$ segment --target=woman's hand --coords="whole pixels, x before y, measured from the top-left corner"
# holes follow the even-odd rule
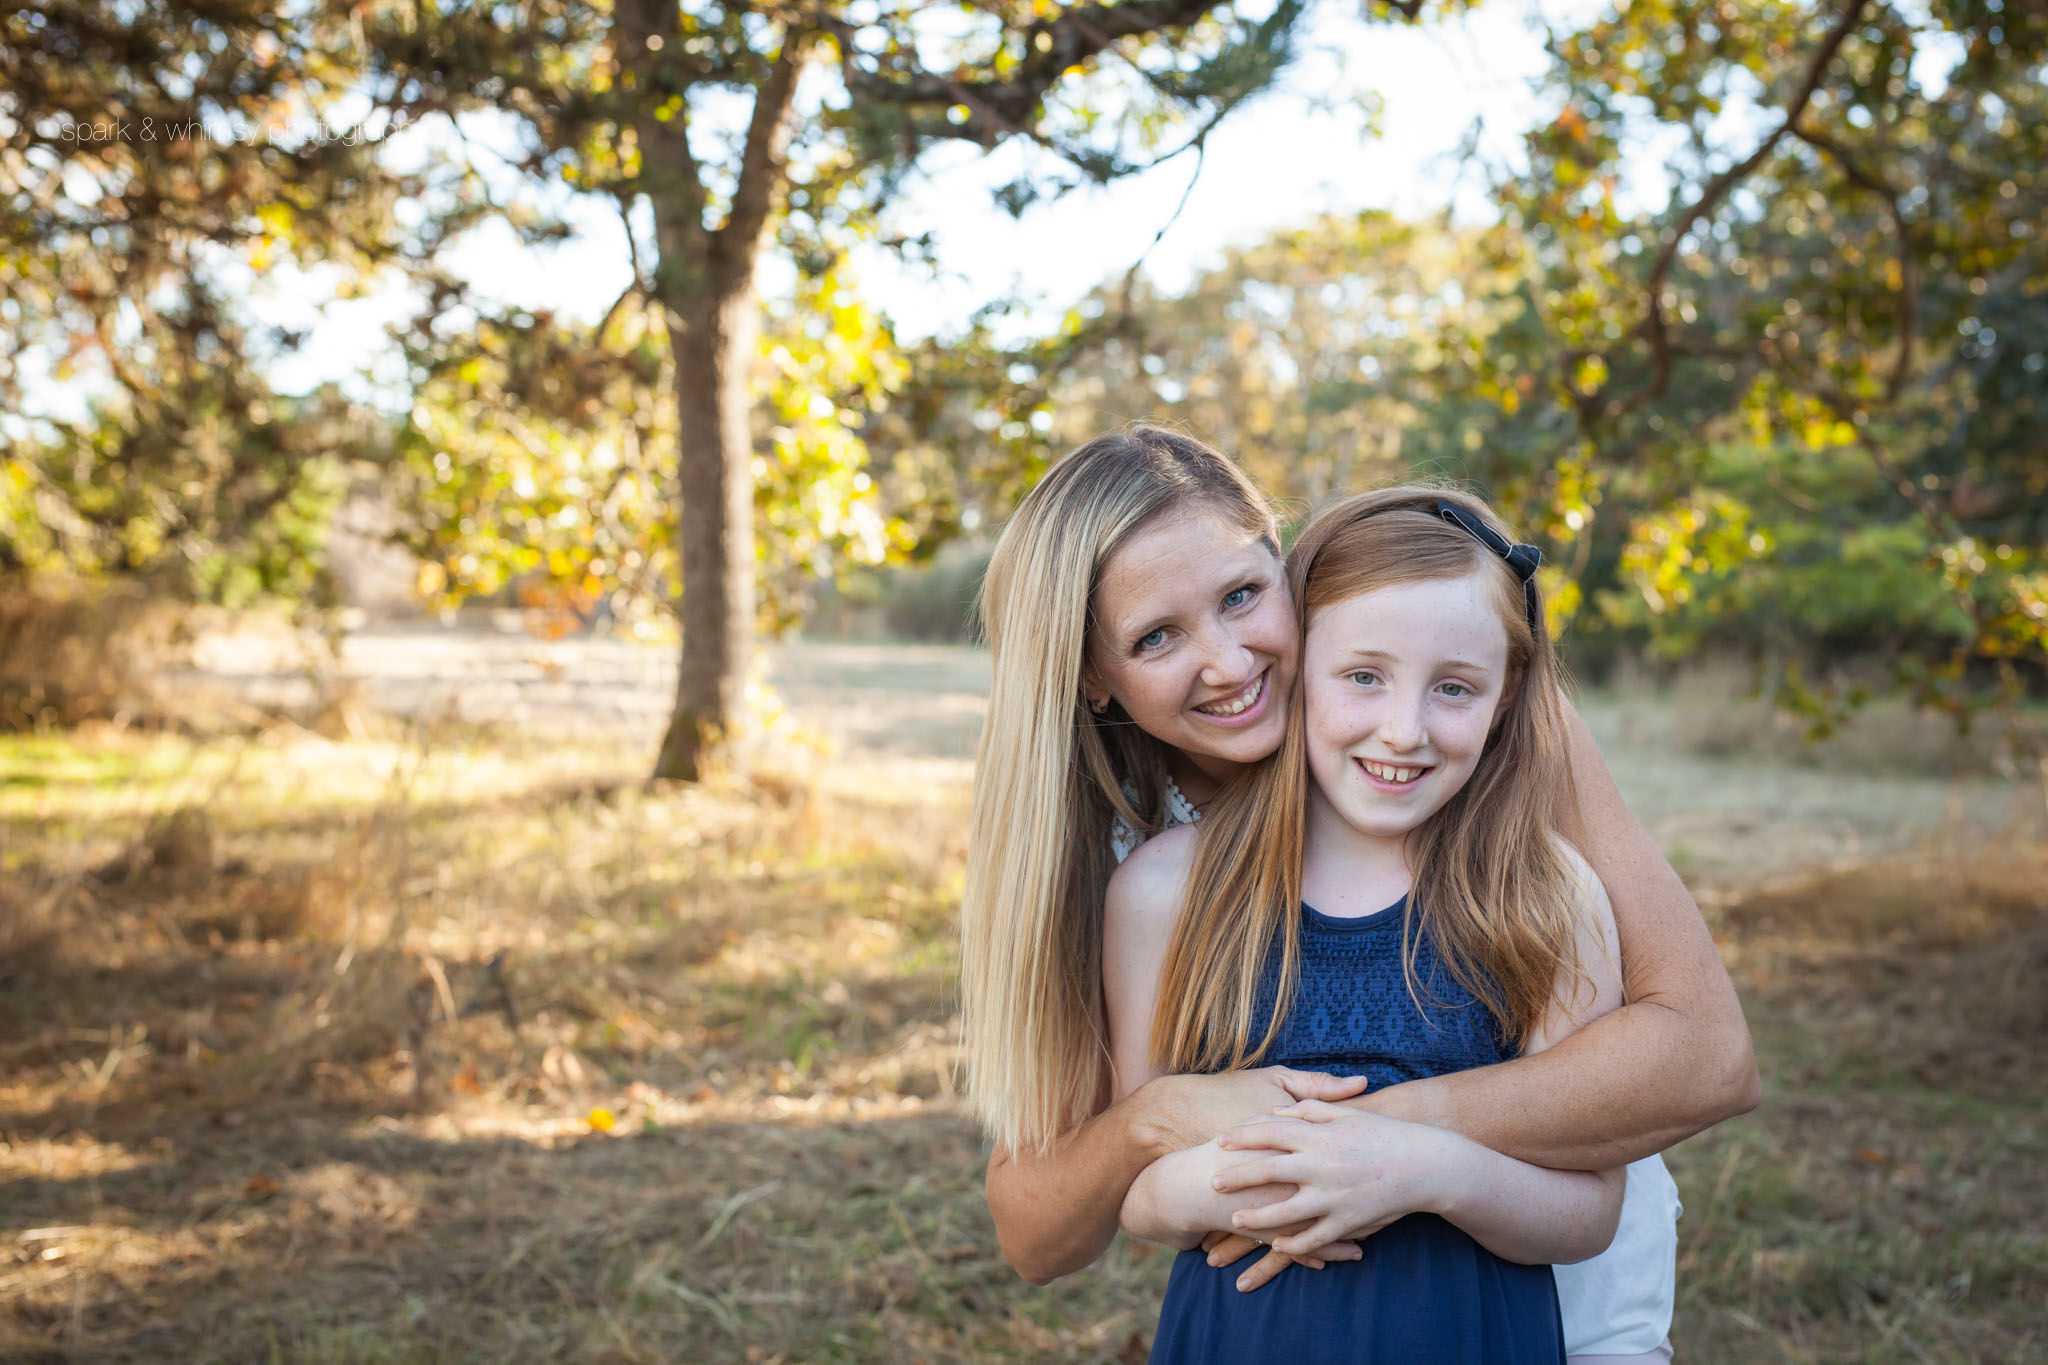
[[[1143,1090],[1154,1092],[1147,1110],[1159,1130],[1153,1149],[1161,1154],[1207,1143],[1231,1126],[1290,1103],[1308,1100],[1333,1102],[1363,1093],[1369,1083],[1366,1076],[1347,1078],[1277,1066],[1206,1075],[1178,1074],[1160,1076],[1148,1082]]]
[[[1319,1249],[1313,1254],[1297,1258],[1272,1248],[1269,1238],[1261,1240],[1243,1233],[1216,1231],[1207,1235],[1202,1242],[1209,1266],[1216,1268],[1228,1267],[1256,1248],[1266,1253],[1251,1267],[1239,1276],[1235,1287],[1241,1292],[1251,1292],[1269,1283],[1290,1265],[1299,1264],[1311,1269],[1322,1269],[1329,1263],[1362,1259],[1362,1249],[1354,1242],[1340,1242]],[[1304,1223],[1298,1226],[1304,1231],[1310,1224]]]
[[[1409,1213],[1432,1210],[1440,1203],[1462,1142],[1455,1135],[1361,1110],[1311,1099],[1284,1106],[1268,1116],[1232,1127],[1217,1138],[1223,1150],[1276,1149],[1216,1172],[1213,1187],[1224,1193],[1275,1183],[1294,1184],[1297,1192],[1280,1202],[1236,1213],[1232,1222],[1238,1230],[1270,1238],[1275,1251],[1300,1257],[1336,1242],[1361,1240]]]

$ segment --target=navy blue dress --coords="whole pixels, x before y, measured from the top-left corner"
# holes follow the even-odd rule
[[[1561,1365],[1565,1351],[1551,1268],[1505,1262],[1439,1216],[1419,1214],[1404,1218],[1362,1241],[1363,1259],[1314,1270],[1292,1265],[1262,1289],[1241,1293],[1234,1282],[1255,1260],[1212,1269],[1200,1249],[1178,1254],[1171,1273],[1150,1358],[1152,1365],[1243,1365],[1265,1361],[1294,1365],[1365,1365],[1369,1362],[1426,1362],[1430,1365]],[[1513,1054],[1484,1005],[1456,983],[1425,936],[1418,945],[1416,965],[1425,1012],[1418,1009],[1405,984],[1400,960],[1405,901],[1362,918],[1333,918],[1303,906],[1300,933],[1300,980],[1293,1007],[1262,1062],[1346,1076],[1369,1075],[1372,1089],[1494,1063]],[[1265,967],[1250,1037],[1261,1038],[1272,1012],[1279,967],[1277,944]]]

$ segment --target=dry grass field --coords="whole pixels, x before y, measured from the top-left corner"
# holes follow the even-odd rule
[[[951,1095],[955,911],[962,874],[966,755],[984,667],[970,651],[807,648],[783,655],[777,682],[796,719],[839,745],[788,743],[757,777],[649,791],[643,737],[373,720],[335,741],[284,724],[230,740],[106,731],[0,739],[0,1360],[197,1362],[1142,1361],[1169,1257],[1121,1241],[1096,1269],[1040,1291],[1004,1267],[980,1194],[984,1145]],[[2048,858],[2040,784],[1688,755],[1625,703],[1586,704],[1636,805],[1695,887],[1746,1000],[1767,1084],[1762,1108],[1670,1154],[1685,1200],[1677,1339],[1683,1361],[2048,1361]]]

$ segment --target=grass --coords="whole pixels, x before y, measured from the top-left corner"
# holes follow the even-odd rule
[[[1671,1155],[1688,1207],[1681,1225],[1680,1309],[1675,1335],[1690,1358],[1709,1361],[2016,1361],[2048,1359],[2048,1093],[2036,1061],[2048,1036],[2048,1004],[2038,987],[2048,960],[2048,849],[1949,849],[1784,879],[1724,896],[1710,917],[1730,943],[1767,1086],[1759,1111],[1685,1143]]]
[[[85,732],[0,742],[0,1361],[1142,1361],[1170,1257],[1121,1241],[1095,1270],[1038,1291],[1003,1265],[980,1193],[984,1144],[954,1098],[953,919],[962,873],[965,790],[955,776],[884,784],[845,762],[748,782],[648,791],[638,751],[471,733],[330,743],[299,734],[230,743]],[[2048,1035],[2040,982],[2048,971],[2048,855],[2029,841],[1985,846],[1953,832],[1944,848],[1757,878],[1719,847],[1699,891],[1749,1007],[1768,1084],[1764,1107],[1671,1153],[1685,1201],[1677,1343],[1693,1362],[2048,1360],[2048,1094],[2035,1061]]]

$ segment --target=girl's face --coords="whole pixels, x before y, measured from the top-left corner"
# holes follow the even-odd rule
[[[1091,705],[1112,697],[1145,732],[1183,752],[1203,772],[1215,778],[1274,753],[1284,735],[1286,703],[1298,663],[1296,627],[1281,560],[1267,543],[1206,509],[1160,516],[1128,539],[1103,567],[1094,601],[1083,690]]]
[[[1508,639],[1489,584],[1479,573],[1456,578],[1423,580],[1376,589],[1319,609],[1310,620],[1304,651],[1304,703],[1312,805],[1371,838],[1402,838],[1417,828],[1462,788],[1476,769],[1495,719],[1508,695]]]

